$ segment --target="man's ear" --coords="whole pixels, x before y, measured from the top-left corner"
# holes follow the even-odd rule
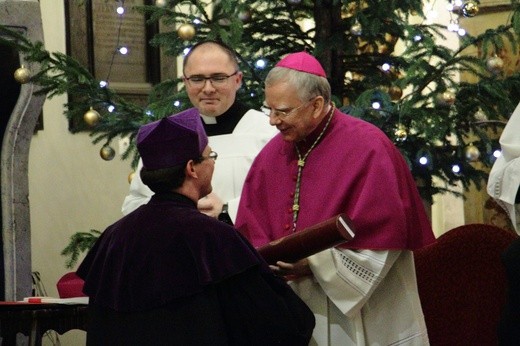
[[[313,102],[313,117],[316,118],[320,116],[323,112],[325,106],[325,102],[323,97],[321,96],[317,96]]]
[[[197,173],[195,167],[196,164],[195,164],[194,160],[189,160],[186,165],[185,169],[185,173],[186,177],[192,177],[197,178]]]

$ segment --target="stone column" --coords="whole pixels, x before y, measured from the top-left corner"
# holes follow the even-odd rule
[[[21,85],[21,91],[4,133],[1,150],[1,199],[3,252],[4,256],[5,300],[18,300],[31,295],[32,284],[31,271],[31,245],[30,216],[28,190],[28,161],[30,144],[35,127],[46,96],[36,96],[37,87],[31,83]],[[35,0],[0,0],[0,24],[18,30],[32,41],[43,41],[43,30],[39,2]],[[39,70],[38,64],[27,63],[21,53],[20,62],[34,74]]]

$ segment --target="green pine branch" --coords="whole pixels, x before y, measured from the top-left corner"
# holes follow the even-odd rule
[[[97,240],[101,234],[101,232],[92,228],[89,232],[77,232],[71,236],[69,244],[62,250],[61,255],[66,257],[66,262],[65,264],[66,268],[70,269],[74,267],[78,260],[80,255],[85,252],[92,248],[92,247]]]

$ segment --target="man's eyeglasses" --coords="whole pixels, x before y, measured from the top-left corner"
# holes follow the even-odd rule
[[[260,108],[261,111],[268,116],[271,116],[271,114],[278,118],[285,118],[291,115],[296,113],[299,110],[309,105],[311,101],[313,101],[314,98],[310,100],[297,107],[287,111],[280,110],[276,109],[272,109],[264,105]]]
[[[208,77],[201,75],[193,75],[189,77],[184,76],[184,79],[190,86],[195,87],[203,87],[208,79],[213,86],[220,86],[225,84],[229,78],[236,75],[239,71],[238,70],[233,73],[229,75],[223,74],[214,74]]]
[[[218,157],[218,153],[214,151],[212,151],[207,155],[209,156],[201,156],[200,161],[202,161],[206,159],[214,159],[212,160],[216,161]]]

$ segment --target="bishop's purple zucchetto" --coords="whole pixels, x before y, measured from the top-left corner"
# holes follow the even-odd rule
[[[203,151],[208,144],[208,138],[205,132],[201,121],[199,112],[196,108],[192,108],[179,113],[145,125],[140,128],[137,135],[137,147],[143,162],[143,167],[147,169],[152,170],[172,167],[200,157]]]
[[[315,57],[304,51],[303,52],[293,53],[286,56],[276,64],[276,67],[282,67],[295,70],[312,74],[326,78],[326,74],[323,68],[319,62]]]

